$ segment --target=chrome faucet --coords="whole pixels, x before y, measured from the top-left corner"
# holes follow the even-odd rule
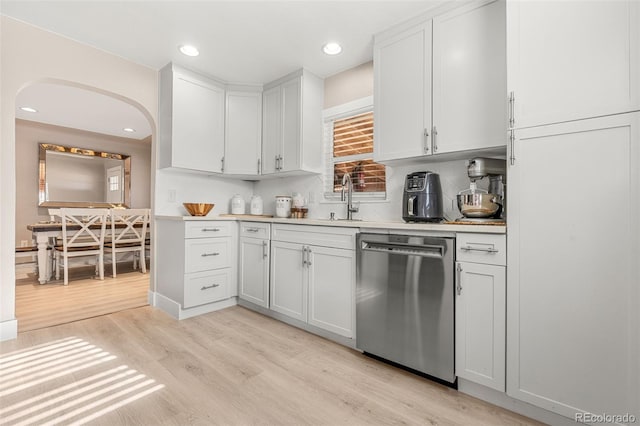
[[[341,197],[341,201],[345,201],[345,184],[348,183],[348,187],[346,199],[347,203],[347,220],[352,220],[352,214],[358,212],[359,208],[353,205],[353,185],[351,177],[349,173],[345,172],[343,176],[342,182]]]

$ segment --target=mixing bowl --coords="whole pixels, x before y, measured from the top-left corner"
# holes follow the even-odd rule
[[[183,205],[190,215],[195,216],[206,216],[213,208],[215,204],[205,203],[183,203]]]
[[[500,195],[489,193],[475,193],[473,194],[461,194],[457,195],[457,203],[459,210],[464,217],[477,218],[487,218],[499,214],[502,207],[502,198]]]

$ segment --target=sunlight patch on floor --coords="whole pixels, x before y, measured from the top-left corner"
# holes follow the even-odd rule
[[[81,425],[162,389],[164,386],[125,365],[113,366],[113,362],[117,357],[79,338],[69,337],[29,348],[0,355],[0,397],[2,401],[0,408],[0,425],[53,425],[61,423]]]

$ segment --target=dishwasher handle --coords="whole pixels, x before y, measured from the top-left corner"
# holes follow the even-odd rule
[[[426,244],[422,245],[402,244],[381,242],[361,241],[361,251],[370,251],[409,256],[417,256],[435,258],[443,258],[445,251],[445,247],[441,245],[432,245]]]

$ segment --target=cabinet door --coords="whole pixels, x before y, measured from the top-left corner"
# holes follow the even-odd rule
[[[505,392],[505,350],[506,284],[505,267],[464,262],[460,262],[456,264],[458,294],[456,301],[456,376]]]
[[[201,171],[222,172],[222,158],[224,154],[224,89],[220,87],[190,78],[175,71],[173,83],[172,140],[172,166]]]
[[[300,149],[302,144],[301,135],[301,120],[302,116],[301,103],[301,77],[297,77],[281,85],[282,113],[282,149],[281,156],[280,171],[290,171],[299,169],[300,165]]]
[[[505,1],[496,1],[488,3],[474,3],[433,19],[433,153],[441,153],[461,151],[502,146],[506,146],[505,130],[508,126],[507,117],[505,7]]]
[[[280,86],[277,86],[263,92],[262,153],[262,174],[272,174],[276,172],[276,157],[280,155],[281,151],[282,131],[281,96]]]
[[[226,97],[224,174],[258,175],[261,161],[262,105],[261,93],[251,92],[227,92]]]
[[[374,95],[375,99],[374,120],[374,157],[376,161],[392,160],[431,154],[431,98],[432,20],[407,31],[378,43],[374,47]]]
[[[508,78],[508,91],[515,91],[515,127],[527,127],[624,112],[639,109],[640,89],[638,85],[640,78],[639,56],[640,52],[640,22],[639,13],[640,3],[635,0],[615,1],[515,1],[507,2]]]
[[[308,296],[307,271],[306,265],[303,264],[303,246],[300,244],[272,241],[271,250],[271,274],[270,299],[271,309],[275,311],[304,322],[307,322],[307,300]]]
[[[573,419],[576,412],[603,413],[628,413],[640,417],[639,289],[640,275],[640,230],[638,216],[640,209],[640,112],[515,131],[515,164],[509,168],[509,199],[508,248],[507,391],[509,395]]]
[[[240,263],[239,286],[239,297],[255,304],[268,308],[269,304],[269,240],[249,238],[241,238],[240,243]]]
[[[354,337],[355,275],[355,251],[314,246],[309,246],[309,314],[308,323],[340,335],[350,338]]]

